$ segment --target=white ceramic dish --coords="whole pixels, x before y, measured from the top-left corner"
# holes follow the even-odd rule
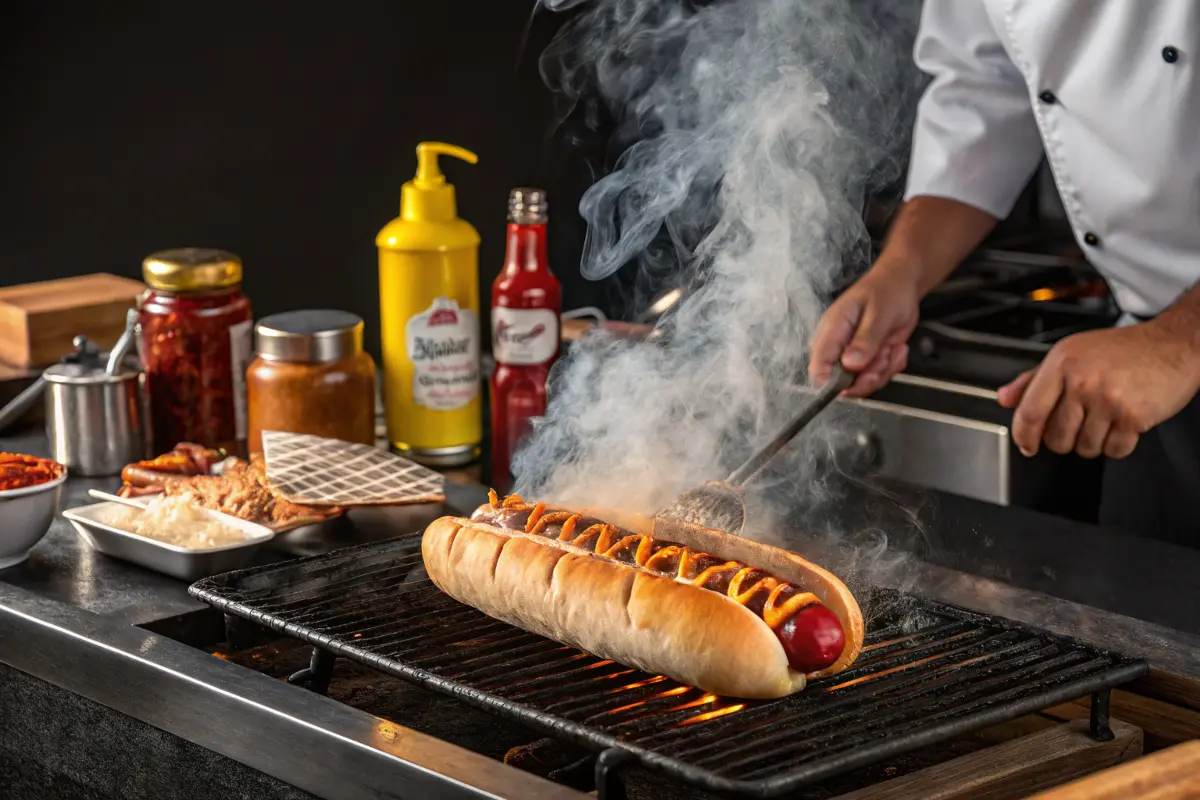
[[[210,517],[245,533],[246,539],[241,542],[216,548],[194,549],[165,543],[116,528],[97,520],[118,504],[110,501],[65,510],[62,515],[71,522],[82,539],[99,552],[137,564],[189,582],[249,566],[254,563],[255,553],[261,545],[273,538],[274,533],[266,527],[211,510],[203,510]]]
[[[22,488],[0,491],[0,570],[14,566],[26,560],[30,549],[42,539],[50,527],[58,507],[62,487],[68,476],[64,466],[63,474],[51,481]]]

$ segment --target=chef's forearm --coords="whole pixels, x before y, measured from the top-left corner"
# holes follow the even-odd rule
[[[947,198],[928,196],[919,196],[911,199],[900,209],[886,239],[884,247],[872,270],[902,275],[915,283],[921,296],[928,293],[950,274],[982,241],[998,222],[995,217],[973,206]]]
[[[1149,323],[1160,327],[1170,333],[1172,339],[1180,343],[1180,356],[1187,359],[1187,365],[1191,367],[1191,371],[1200,386],[1200,284],[1196,284],[1165,310]]]

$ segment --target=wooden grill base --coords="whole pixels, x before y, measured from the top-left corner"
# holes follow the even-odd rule
[[[938,765],[840,796],[836,800],[990,800],[1018,800],[1031,794],[1134,759],[1141,755],[1143,738],[1141,728],[1116,720],[1110,722],[1114,737],[1111,741],[1096,741],[1089,736],[1087,719],[1056,724]],[[1017,720],[1005,727],[1040,724],[1035,717]]]
[[[1151,755],[1038,795],[1030,800],[1124,800],[1129,797],[1144,800],[1193,800],[1200,795],[1200,741],[1189,741]]]

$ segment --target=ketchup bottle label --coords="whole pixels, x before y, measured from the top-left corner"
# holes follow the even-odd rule
[[[427,310],[410,318],[406,326],[407,354],[413,365],[413,396],[416,404],[434,410],[445,411],[463,408],[477,397],[479,390],[479,334],[477,317],[470,309],[461,309],[453,299],[438,296]]]
[[[504,307],[493,307],[492,312],[493,354],[497,362],[509,365],[539,365],[550,361],[556,353],[559,341],[558,316],[554,311],[547,309],[516,309]]]

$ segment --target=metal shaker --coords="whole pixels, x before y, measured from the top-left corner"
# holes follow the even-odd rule
[[[104,364],[98,351],[83,337],[76,337],[76,358],[50,367],[43,373],[46,390],[46,428],[51,458],[66,465],[73,474],[85,476],[111,476],[119,474],[124,466],[149,457],[150,435],[149,404],[144,374],[140,368],[130,368],[126,358],[133,346],[137,320],[136,311],[130,311],[126,330]]]

